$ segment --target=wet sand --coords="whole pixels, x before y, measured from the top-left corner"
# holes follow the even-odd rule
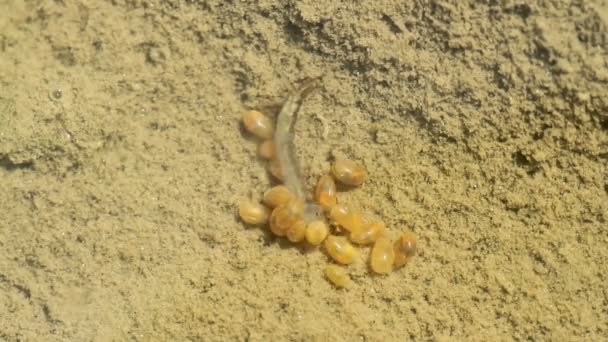
[[[341,1],[262,1],[249,4],[220,1],[38,1],[0,0],[0,251],[0,341],[488,341],[598,341],[608,339],[607,279],[608,249],[608,4],[604,1],[546,1],[542,5],[508,1],[490,5],[479,2],[377,1],[355,6]],[[340,199],[361,209],[369,219],[383,219],[392,235],[410,228],[419,236],[419,255],[405,268],[386,276],[372,276],[364,259],[349,268],[354,284],[349,290],[336,290],[321,274],[328,261],[323,252],[304,250],[272,237],[266,230],[244,226],[236,217],[236,203],[250,196],[258,198],[272,183],[256,154],[256,142],[239,127],[241,112],[252,107],[270,113],[304,78],[323,75],[322,87],[303,104],[296,128],[296,148],[309,187],[326,171],[335,155],[362,161],[371,177],[363,186],[340,194]]]

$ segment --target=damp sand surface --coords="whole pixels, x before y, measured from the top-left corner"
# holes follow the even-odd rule
[[[485,2],[437,1],[377,1],[356,5],[341,1],[259,1],[255,2],[195,1],[39,1],[3,0],[0,9],[0,340],[11,341],[575,341],[608,340],[607,280],[608,248],[608,4],[604,1]],[[369,220],[383,219],[392,235],[409,228],[419,236],[419,254],[405,268],[385,276],[372,276],[364,258],[349,268],[353,283],[349,290],[336,290],[322,276],[329,259],[321,252],[294,247],[271,236],[265,229],[244,226],[234,214],[239,199],[257,197],[272,184],[263,164],[256,156],[256,142],[238,125],[242,110],[256,108],[273,115],[282,101],[307,78],[323,76],[321,87],[304,101],[295,130],[295,147],[308,188],[328,169],[332,158],[347,157],[360,161],[370,173],[364,186],[340,193],[340,200],[359,208]]]

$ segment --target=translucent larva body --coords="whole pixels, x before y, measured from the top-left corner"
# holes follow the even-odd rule
[[[330,211],[329,215],[335,222],[348,231],[352,233],[358,231],[362,228],[362,220],[360,215],[357,211],[346,205],[342,204],[337,204],[332,207]]]
[[[240,203],[239,208],[239,216],[245,223],[254,225],[258,225],[266,223],[268,221],[269,213],[268,209],[262,205],[256,202],[249,200],[245,200]]]
[[[384,223],[380,222],[376,222],[369,224],[365,225],[360,229],[351,233],[350,236],[351,241],[358,244],[370,244],[375,242],[385,231],[385,227]]]
[[[275,151],[275,146],[273,141],[271,140],[265,140],[265,141],[261,143],[258,147],[258,155],[262,158],[268,160],[270,160],[274,158],[276,154]]]
[[[280,181],[284,181],[284,174],[280,164],[277,159],[273,159],[269,161],[268,169],[269,171],[273,177]]]
[[[309,223],[306,227],[305,237],[307,242],[312,245],[316,246],[322,243],[326,238],[329,232],[329,228],[325,222],[320,220],[316,220]]]
[[[269,207],[274,208],[278,206],[287,204],[293,197],[289,190],[288,190],[286,186],[282,185],[277,185],[266,191],[263,196],[263,203]]]
[[[355,259],[357,255],[357,251],[354,246],[351,245],[345,237],[341,236],[336,236],[330,235],[325,241],[325,248],[332,259],[341,264],[351,264]]]
[[[281,205],[275,208],[272,212],[269,220],[270,228],[273,233],[278,236],[284,236],[289,228],[298,221],[300,220],[302,212],[304,207],[304,203],[299,200],[293,200],[284,205]]]
[[[370,260],[370,264],[373,271],[380,274],[384,274],[388,273],[392,271],[395,257],[395,253],[391,241],[383,237],[379,237],[376,241],[372,249]]]
[[[314,196],[315,200],[324,210],[328,210],[335,205],[337,201],[337,197],[336,186],[334,180],[328,175],[324,175],[320,177],[320,178],[315,188]]]
[[[399,268],[403,266],[416,254],[417,246],[417,241],[416,237],[413,233],[408,231],[403,233],[395,242],[393,246],[394,247],[395,257],[394,264],[395,268]]]
[[[340,266],[334,265],[327,265],[324,272],[326,277],[338,288],[345,288],[351,286],[351,280],[346,270]]]
[[[274,129],[272,121],[266,116],[260,112],[255,110],[251,110],[244,113],[242,119],[244,125],[247,130],[251,133],[260,138],[265,139],[271,139],[274,133]]]
[[[332,167],[332,173],[336,180],[344,184],[356,186],[362,184],[367,178],[367,173],[364,167],[360,164],[358,162],[346,159],[337,159]]]

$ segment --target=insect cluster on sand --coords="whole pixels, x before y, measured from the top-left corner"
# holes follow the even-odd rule
[[[285,238],[294,243],[306,243],[312,246],[320,246],[336,262],[325,267],[325,276],[337,287],[349,287],[351,280],[345,267],[358,259],[359,250],[356,246],[372,245],[369,261],[371,270],[379,274],[385,274],[404,266],[416,253],[416,236],[411,232],[405,231],[394,241],[390,240],[383,222],[365,222],[359,211],[344,203],[338,203],[336,181],[349,186],[359,186],[367,180],[367,172],[363,166],[356,161],[345,159],[336,159],[331,167],[330,172],[321,176],[312,193],[307,191],[300,175],[300,167],[295,153],[293,141],[293,129],[299,109],[305,97],[317,87],[319,80],[315,79],[304,83],[299,89],[291,93],[285,101],[276,119],[276,128],[271,119],[259,111],[251,110],[244,113],[242,120],[246,130],[262,140],[258,148],[259,156],[268,161],[268,169],[272,176],[282,184],[274,186],[263,194],[261,203],[251,200],[246,200],[239,203],[239,216],[245,223],[253,225],[267,225],[274,235]]]

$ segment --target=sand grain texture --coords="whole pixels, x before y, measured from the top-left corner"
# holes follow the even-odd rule
[[[267,1],[249,2],[153,0],[77,1],[1,0],[0,9],[0,337],[7,341],[426,341],[563,341],[608,339],[608,247],[608,2],[545,0],[542,5],[513,1],[369,1],[357,6],[347,1]],[[364,163],[371,179],[361,187],[339,195],[341,200],[359,207],[371,218],[384,219],[393,235],[410,228],[419,235],[419,256],[405,268],[384,277],[371,276],[364,262],[352,266],[353,287],[347,290],[335,290],[322,276],[328,258],[319,252],[306,252],[276,240],[261,229],[244,226],[235,215],[236,202],[253,194],[258,197],[271,184],[251,138],[239,126],[240,115],[246,108],[272,108],[305,78],[324,75],[322,88],[305,101],[296,129],[296,146],[309,187],[328,168],[331,157],[346,156]],[[330,129],[323,140],[324,120]]]

